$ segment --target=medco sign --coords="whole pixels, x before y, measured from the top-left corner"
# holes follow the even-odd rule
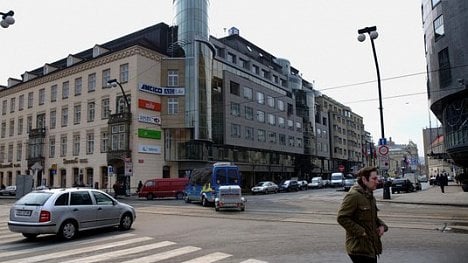
[[[145,92],[158,95],[172,96],[183,95],[185,94],[185,89],[183,88],[175,88],[161,87],[157,87],[146,84],[140,83],[139,86],[139,90]]]

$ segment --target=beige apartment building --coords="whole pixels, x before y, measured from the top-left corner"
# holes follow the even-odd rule
[[[25,72],[20,79],[9,78],[7,87],[0,87],[1,114],[0,129],[0,183],[6,185],[14,185],[18,174],[32,174],[34,179],[34,186],[44,185],[52,187],[69,187],[75,185],[83,185],[106,189],[118,179],[128,188],[137,186],[138,181],[158,177],[168,177],[175,176],[177,170],[165,165],[162,152],[164,137],[161,127],[161,114],[177,114],[179,96],[183,94],[183,89],[178,87],[178,69],[164,71],[164,83],[161,82],[161,69],[165,57],[157,50],[166,46],[168,25],[159,24],[67,57],[34,70]],[[107,82],[116,79],[114,87]],[[166,96],[162,110],[162,96]],[[161,42],[160,47],[153,45]]]

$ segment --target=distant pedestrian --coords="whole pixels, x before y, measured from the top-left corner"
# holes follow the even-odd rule
[[[143,187],[143,184],[141,180],[140,180],[137,187],[137,193],[139,193],[140,192],[142,187]]]
[[[441,192],[444,193],[445,193],[444,189],[447,184],[448,186],[448,176],[445,174],[441,174],[439,177],[438,183],[441,189]]]
[[[121,186],[119,181],[118,181],[114,183],[113,187],[114,193],[114,197],[117,198],[118,194],[120,191]]]
[[[346,249],[349,256],[353,262],[377,262],[377,258],[382,252],[382,244],[380,238],[388,229],[384,222],[377,217],[377,211],[376,200],[372,193],[376,189],[378,182],[377,169],[374,167],[365,167],[360,170],[357,175],[357,181],[358,185],[353,186],[344,198],[338,213],[337,221],[346,231]]]

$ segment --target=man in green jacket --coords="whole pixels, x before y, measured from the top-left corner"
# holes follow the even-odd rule
[[[353,262],[377,262],[377,258],[382,252],[382,244],[380,238],[388,229],[387,225],[377,217],[377,210],[376,201],[372,193],[376,188],[378,183],[377,170],[375,167],[365,167],[360,170],[357,175],[358,179],[358,185],[353,186],[344,198],[341,207],[338,212],[337,222],[346,230],[346,250]]]

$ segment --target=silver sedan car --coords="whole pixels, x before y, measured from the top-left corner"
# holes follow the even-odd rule
[[[66,189],[58,189],[34,191],[27,194],[17,201],[10,209],[10,217],[8,223],[9,231],[22,233],[27,238],[34,238],[40,234],[55,234],[65,240],[70,240],[76,237],[79,231],[107,227],[118,226],[121,230],[126,230],[130,229],[136,217],[135,209],[131,206],[117,201],[105,192],[93,189],[79,188],[70,188]]]

